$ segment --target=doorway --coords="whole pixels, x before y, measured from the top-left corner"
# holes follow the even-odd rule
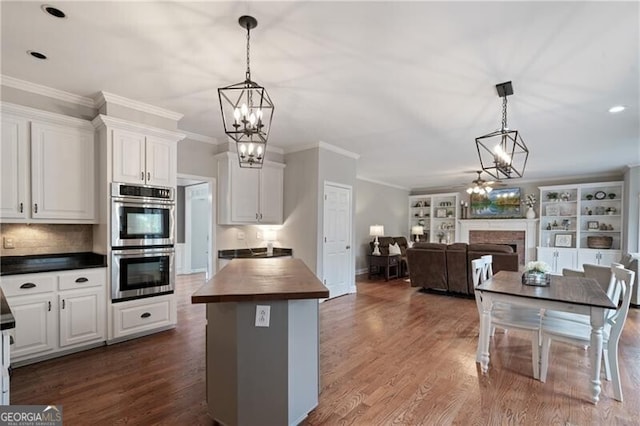
[[[176,226],[176,275],[200,273],[204,272],[207,280],[215,273],[215,224],[216,180],[212,178],[179,174],[177,181]]]
[[[351,249],[352,233],[352,188],[349,186],[325,182],[324,190],[323,227],[324,231],[323,254],[323,273],[324,283],[330,291],[330,299],[349,293],[355,293],[355,266]]]

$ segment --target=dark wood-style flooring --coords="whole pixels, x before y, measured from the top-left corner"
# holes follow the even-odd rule
[[[637,425],[640,419],[640,309],[631,309],[620,343],[620,357],[624,404],[613,400],[611,383],[603,381],[601,400],[596,407],[589,402],[588,357],[584,349],[556,343],[552,347],[552,363],[546,384],[532,379],[530,340],[518,332],[497,333],[491,344],[491,366],[487,375],[480,374],[475,358],[478,329],[478,316],[474,300],[421,293],[401,279],[388,281],[358,279],[358,295],[348,295],[321,304],[321,392],[319,405],[304,422],[309,425],[376,425],[399,424],[409,425],[486,424],[575,425],[600,424]],[[203,282],[203,275],[178,277],[178,325],[176,329],[137,339],[15,369],[11,384],[11,404],[62,404],[65,424],[208,425],[205,391],[204,335],[205,315],[204,305],[191,305],[189,297]]]

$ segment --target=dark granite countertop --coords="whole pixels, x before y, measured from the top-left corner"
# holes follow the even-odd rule
[[[105,255],[89,252],[83,252],[79,253],[50,254],[40,255],[14,256],[6,256],[0,257],[0,276],[11,275],[46,272],[91,268],[106,267],[107,264]]]
[[[3,292],[0,287],[0,330],[12,329],[15,328],[15,319],[7,302]]]
[[[288,248],[279,248],[273,247],[273,254],[267,254],[266,246],[261,248],[241,249],[219,250],[218,253],[218,257],[222,259],[252,258],[274,258],[279,257],[292,256],[292,249]]]

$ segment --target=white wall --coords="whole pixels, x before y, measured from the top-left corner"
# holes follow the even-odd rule
[[[625,183],[624,204],[625,215],[623,225],[623,236],[625,243],[623,247],[623,251],[633,253],[640,252],[640,177],[640,165],[636,165],[628,168],[625,173],[624,178]]]
[[[357,189],[355,203],[355,236],[354,245],[356,256],[356,271],[361,274],[368,267],[367,256],[370,252],[369,242],[373,240],[369,235],[369,226],[377,224],[384,226],[385,236],[405,236],[409,240],[411,236],[407,236],[408,224],[408,199],[409,191],[364,180],[358,179],[356,185]]]

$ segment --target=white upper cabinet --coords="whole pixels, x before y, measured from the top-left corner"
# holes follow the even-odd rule
[[[64,116],[15,105],[2,103],[2,138],[1,143],[2,187],[0,217],[3,222],[88,223],[95,222],[95,189],[96,169],[94,131],[90,123],[84,120]]]
[[[176,182],[177,156],[177,143],[173,140],[168,140],[146,135],[142,133],[117,129],[113,129],[113,181],[169,187],[175,186]]]
[[[90,220],[94,218],[95,200],[95,164],[93,131],[89,131],[37,122],[31,122],[32,205],[32,217],[39,219],[73,219]]]
[[[228,152],[220,155],[218,163],[218,181],[219,187],[218,224],[281,224],[283,220],[283,172],[285,165],[280,163],[264,162],[262,169],[240,168],[237,158],[235,153]]]
[[[0,217],[5,218],[26,219],[29,208],[29,200],[27,191],[29,167],[28,149],[29,141],[28,128],[29,124],[27,119],[9,116],[2,114],[2,136],[0,147],[0,156],[2,175],[0,182]]]

